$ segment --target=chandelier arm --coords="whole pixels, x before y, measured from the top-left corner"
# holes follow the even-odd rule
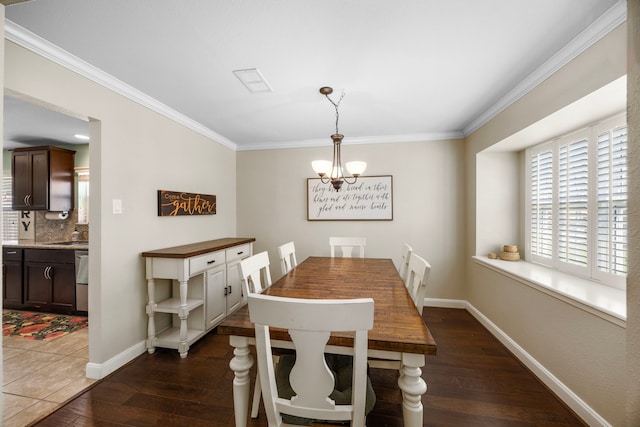
[[[353,181],[350,181],[346,178],[348,177],[343,177],[343,179],[347,184],[351,185],[356,183],[357,181],[357,177],[353,176],[352,175]]]

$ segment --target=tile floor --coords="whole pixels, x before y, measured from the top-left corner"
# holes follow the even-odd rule
[[[53,411],[96,381],[85,377],[86,364],[88,360],[88,327],[50,341],[36,341],[18,337],[3,336],[3,391],[2,396],[3,400],[2,425],[6,427],[20,427],[28,425]]]

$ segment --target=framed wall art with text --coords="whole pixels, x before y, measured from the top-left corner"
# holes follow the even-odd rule
[[[362,220],[366,221],[379,220],[393,220],[392,179],[391,175],[381,176],[360,176],[354,184],[343,183],[342,188],[338,192],[329,184],[322,183],[321,178],[307,178],[307,220],[312,221],[337,221]]]

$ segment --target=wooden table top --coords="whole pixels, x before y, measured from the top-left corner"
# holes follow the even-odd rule
[[[183,259],[236,246],[255,241],[255,238],[224,238],[207,241],[166,248],[150,251],[143,252],[140,256],[144,257],[175,258]]]
[[[268,289],[263,294],[288,297],[316,299],[342,299],[370,297],[374,299],[374,328],[368,332],[369,349],[432,355],[436,355],[436,344],[428,328],[418,312],[391,259],[309,257]],[[227,335],[254,336],[254,326],[249,319],[248,306],[245,305],[218,325],[218,333]],[[353,334],[346,333],[342,334],[333,333],[329,341],[330,345],[353,346]],[[273,339],[290,340],[287,331],[272,329],[271,335]]]

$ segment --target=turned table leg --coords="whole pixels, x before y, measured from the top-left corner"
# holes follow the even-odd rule
[[[403,412],[404,426],[409,427],[422,427],[424,416],[421,400],[422,395],[426,392],[427,388],[425,381],[421,378],[422,372],[421,368],[425,363],[424,355],[404,353],[402,357],[402,366],[401,370],[402,374],[398,380],[398,384],[402,392],[403,398]]]
[[[185,358],[187,355],[189,347],[188,340],[188,319],[187,302],[188,280],[179,281],[180,306],[178,315],[180,319],[179,339],[178,350],[181,358]]]
[[[149,278],[147,281],[148,299],[148,303],[146,307],[146,313],[148,316],[147,337],[146,344],[147,350],[149,354],[153,354],[155,351],[155,344],[154,344],[156,336],[155,329],[154,311],[156,306],[155,301],[155,282],[153,278]]]
[[[250,379],[250,370],[254,362],[253,357],[250,353],[249,349],[249,345],[246,337],[230,336],[230,343],[234,348],[234,356],[230,362],[230,367],[234,372],[233,389],[235,424],[236,427],[245,427],[247,424],[249,405]]]

